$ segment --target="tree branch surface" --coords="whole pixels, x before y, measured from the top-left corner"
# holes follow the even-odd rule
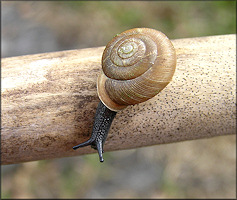
[[[75,151],[72,147],[87,140],[91,134],[96,108],[99,101],[96,89],[96,83],[97,77],[101,70],[101,59],[104,47],[73,50],[6,58],[2,58],[2,82],[1,86],[2,92],[1,116],[2,121],[1,140],[1,164],[11,164],[29,161],[57,158],[80,155],[97,152],[89,147],[80,148]],[[236,34],[172,40],[177,54],[177,67],[172,81],[155,97],[143,103],[128,107],[117,113],[110,130],[104,148],[105,152],[118,150],[129,149],[147,146],[225,135],[236,134]]]

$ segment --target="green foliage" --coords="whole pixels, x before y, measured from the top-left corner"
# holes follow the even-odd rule
[[[84,12],[89,18],[92,11],[96,12],[105,13],[109,17],[104,19],[105,21],[112,20],[114,26],[110,29],[118,28],[121,32],[126,29],[138,27],[148,27],[157,29],[167,33],[173,38],[177,38],[194,37],[210,35],[228,34],[236,32],[236,1],[180,1],[174,2],[170,1],[166,2],[161,1],[141,2],[135,2],[131,1],[125,2],[117,1],[94,1],[90,2],[80,1],[73,2],[68,2],[62,2],[62,4],[69,7],[77,12]]]

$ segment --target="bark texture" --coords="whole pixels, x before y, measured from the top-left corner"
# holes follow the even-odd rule
[[[2,59],[2,94],[1,115],[2,119],[1,142],[1,154],[2,164],[10,164],[29,161],[80,155],[97,152],[89,147],[85,147],[74,151],[72,147],[87,140],[91,134],[96,108],[99,101],[96,89],[96,80],[101,68],[101,58],[104,47],[22,56]],[[175,142],[205,138],[222,135],[236,134],[236,35],[215,36],[172,40],[177,54],[177,67],[172,81],[158,95],[144,103],[128,107],[117,113],[110,130],[104,148],[105,152]]]

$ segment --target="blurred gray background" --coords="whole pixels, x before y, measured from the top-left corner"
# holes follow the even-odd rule
[[[97,153],[89,155],[59,159],[36,161],[19,164],[2,166],[1,171],[1,198],[236,198],[236,135],[213,138],[147,147],[136,149],[111,152],[104,153],[105,163],[99,163]],[[1,12],[2,32],[1,37],[2,58],[7,57],[92,47],[105,46],[116,34],[131,28],[140,27],[154,28],[163,32],[171,39],[196,37],[236,33],[236,1],[184,1],[174,2],[150,1],[146,2],[140,1],[131,1],[127,2],[121,1],[55,1],[9,2],[3,1]]]

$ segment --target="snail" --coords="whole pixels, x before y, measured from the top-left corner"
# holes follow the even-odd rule
[[[97,91],[100,101],[97,108],[92,133],[90,139],[78,145],[73,147],[74,150],[80,147],[91,145],[91,147],[98,151],[100,162],[104,161],[102,154],[104,152],[103,147],[109,131],[112,122],[117,112],[129,106],[143,102],[157,95],[171,80],[175,71],[176,65],[176,53],[173,45],[166,35],[159,31],[148,28],[135,28],[123,32],[115,36],[106,46],[102,56],[102,71],[98,77],[97,82]]]

